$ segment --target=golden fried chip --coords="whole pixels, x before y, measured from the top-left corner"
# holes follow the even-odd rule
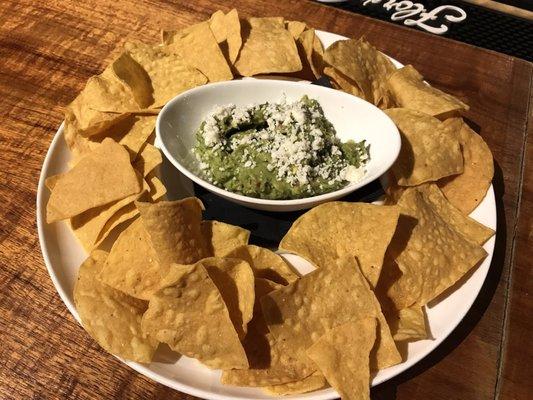
[[[380,273],[384,255],[388,245],[394,233],[399,215],[399,209],[394,206],[381,206],[363,203],[335,202],[330,202],[315,207],[297,219],[279,244],[280,249],[298,254],[319,267],[326,267],[331,260],[349,255],[357,256],[363,274],[373,288],[377,283]]]
[[[306,61],[303,69],[309,68],[316,79],[322,76],[324,48],[320,40],[316,35],[314,29],[308,29],[300,34],[297,40],[298,49],[303,55],[302,59]]]
[[[458,140],[449,135],[441,125],[440,121],[433,117],[417,111],[400,108],[395,108],[384,111],[394,121],[401,133],[402,144],[399,156],[392,168],[398,184],[402,186],[413,186],[430,181],[435,181],[441,178],[463,172],[463,158]]]
[[[108,254],[102,251],[94,251],[80,267],[73,294],[74,302],[83,326],[90,335],[108,352],[128,360],[146,363],[150,362],[158,344],[154,339],[144,337],[141,330],[141,318],[147,307],[147,303],[131,297],[100,282],[98,276]]]
[[[153,91],[153,102],[152,107],[161,107],[175,96],[189,89],[205,84],[207,80],[206,76],[198,69],[186,62],[181,55],[167,51],[166,47],[160,46],[153,46],[137,42],[129,42],[124,45],[131,55],[146,71],[149,77]]]
[[[426,320],[423,308],[415,305],[411,307],[393,311],[390,316],[386,315],[393,337],[395,341],[413,341],[427,339],[428,337],[428,333],[426,327]]]
[[[218,257],[225,257],[234,249],[247,244],[250,236],[250,231],[240,227],[218,221],[202,221],[201,227],[202,235],[203,236],[208,248],[208,254]]]
[[[90,209],[70,219],[71,226],[74,233],[77,238],[87,252],[91,252],[103,239],[101,234],[107,222],[118,212],[125,206],[132,203],[141,196],[143,192],[149,192],[149,185],[143,179],[143,188],[141,193],[131,195],[123,199],[114,202],[110,204]]]
[[[164,36],[167,47],[169,51],[182,57],[184,63],[189,66],[195,68],[201,72],[208,78],[209,82],[215,82],[233,79],[233,75],[227,62],[207,21],[205,21],[190,27],[181,31],[173,32],[169,32]]]
[[[285,28],[290,32],[292,36],[295,40],[299,38],[301,34],[305,31],[307,27],[305,23],[301,21],[285,21]]]
[[[279,396],[305,393],[324,388],[327,384],[326,380],[321,373],[316,372],[300,381],[291,382],[280,385],[270,386],[261,388],[267,393]]]
[[[139,218],[127,228],[122,232],[115,242],[104,265],[100,274],[100,279],[108,285],[125,293],[137,298],[149,300],[152,295],[161,287],[161,282],[163,278],[168,272],[170,266],[161,264],[157,260],[157,256],[151,244],[149,236]]]
[[[251,369],[224,371],[221,379],[222,383],[241,386],[256,386],[281,385],[285,383],[303,380],[312,373],[312,369],[304,363],[287,354],[287,349],[284,343],[279,341],[269,332],[261,311],[260,299],[272,291],[281,288],[282,286],[266,279],[256,278],[255,283],[255,300],[253,318],[248,326],[248,331],[243,343],[250,365]]]
[[[164,265],[170,265],[171,263],[190,264],[202,259],[207,254],[200,227],[203,206],[200,200],[196,198],[188,198],[177,201],[163,201],[155,203],[135,202],[139,210],[142,222],[151,240],[152,245],[156,252],[159,262]]]
[[[299,276],[285,261],[282,257],[267,249],[259,246],[251,245],[245,245],[236,248],[229,252],[228,251],[227,257],[239,258],[248,262],[252,268],[256,277],[268,279],[279,284],[285,285],[296,280]]]
[[[162,156],[160,150],[154,146],[148,143],[146,143],[143,149],[139,154],[135,160],[133,164],[135,169],[145,177],[157,168],[162,162]]]
[[[89,107],[90,96],[82,91],[65,109],[65,139],[71,151],[77,146],[83,146],[82,136],[88,137],[92,135],[97,135],[128,117],[129,113],[105,112],[96,110]]]
[[[388,255],[397,265],[401,272],[399,277],[394,271],[395,265],[387,262],[383,269],[383,284],[388,296],[392,299],[397,309],[403,309],[414,305],[423,306],[436,297],[458,280],[487,255],[486,251],[481,247],[468,240],[455,229],[449,222],[444,219],[416,188],[408,188],[402,195],[398,202],[402,215],[398,223],[397,229],[388,251]]]
[[[289,31],[285,29],[283,18],[250,18],[242,23],[242,29],[243,45],[234,66],[238,73],[243,76],[251,76],[260,74],[275,73],[287,73],[301,71],[302,65],[294,39]]]
[[[140,192],[141,184],[130,162],[129,154],[125,148],[110,139],[105,139],[100,146],[83,158],[69,171],[60,177],[51,193],[47,206],[47,222],[49,223],[76,216],[92,208],[102,206]]]
[[[327,48],[324,54],[324,61],[332,67],[352,80],[358,85],[366,100],[382,108],[389,108],[392,104],[387,87],[387,80],[395,68],[391,61],[362,38],[357,40],[353,39],[337,41]]]
[[[236,9],[233,9],[226,14],[219,10],[212,15],[209,21],[209,25],[222,51],[228,62],[232,65],[235,63],[242,44],[241,29],[238,13]]]
[[[129,87],[137,105],[141,108],[146,108],[153,103],[152,91],[152,87],[149,76],[143,68],[128,52],[124,52],[114,60],[111,66],[113,72],[120,81]],[[109,112],[114,110],[105,110]]]
[[[340,395],[343,400],[370,400],[370,379],[369,356],[376,340],[376,318],[365,318],[360,320],[347,323],[329,330],[312,345],[307,351],[307,355],[314,361],[329,383]]]
[[[388,82],[389,88],[397,106],[414,110],[437,117],[451,113],[461,111],[465,111],[469,109],[468,105],[453,96],[439,90],[425,83],[422,76],[412,65],[408,65],[393,72],[390,77]]]
[[[325,75],[333,79],[333,82],[337,84],[340,89],[345,92],[364,99],[365,95],[364,94],[356,83],[352,80],[341,73],[335,69],[331,67],[326,67],[323,71]]]
[[[151,297],[148,309],[142,318],[142,328],[145,333],[161,342],[167,343],[173,350],[189,357],[196,358],[210,368],[219,369],[248,368],[248,363],[245,352],[240,342],[231,320],[226,306],[220,293],[201,263],[190,265],[172,265],[167,276],[163,280],[161,290]]]
[[[254,275],[250,266],[246,261],[233,258],[224,258],[210,257],[199,261],[204,267],[212,280],[217,287],[228,309],[230,317],[240,338],[243,339],[247,331],[247,326],[253,317],[253,313],[255,297],[255,288]]]
[[[345,323],[357,321],[363,318],[370,317],[378,319],[378,341],[371,354],[371,365],[373,369],[382,369],[400,362],[401,358],[396,348],[378,301],[361,272],[355,258],[350,256],[340,259],[332,259],[327,265],[308,274],[291,284],[262,297],[261,304],[265,319],[272,334],[290,349],[288,354],[302,361],[306,360],[305,351],[317,340],[329,330]]]
[[[488,239],[494,235],[494,231],[471,218],[465,215],[448,201],[439,188],[434,184],[425,184],[416,188],[423,195],[424,199],[432,205],[441,217],[445,220],[458,232],[471,241],[479,245],[484,244]]]
[[[477,134],[469,128],[467,124],[463,122],[457,134],[459,142],[461,145],[464,162],[464,169],[462,174],[441,179],[438,184],[444,194],[451,203],[465,214],[471,213],[484,198],[491,183],[494,172],[493,158],[490,149],[481,136]],[[448,120],[442,123],[446,126],[454,121]]]

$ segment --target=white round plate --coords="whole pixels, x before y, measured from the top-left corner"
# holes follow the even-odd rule
[[[72,294],[79,266],[87,256],[65,222],[50,224],[46,224],[45,214],[49,193],[44,184],[46,178],[67,170],[70,154],[63,138],[63,126],[61,126],[54,137],[42,167],[37,196],[37,222],[39,238],[44,260],[51,278],[61,298],[78,322],[79,317],[74,306]],[[423,340],[407,344],[407,359],[402,363],[378,372],[373,378],[372,385],[382,383],[404,371],[422,359],[438,346],[457,326],[471,307],[483,284],[489,270],[496,237],[492,237],[484,246],[489,256],[467,278],[456,285],[455,290],[439,301],[426,308],[429,326],[433,339]],[[198,397],[215,400],[244,399],[275,399],[258,389],[222,385],[219,380],[220,372],[211,370],[192,359],[185,357],[177,358],[165,353],[158,352],[153,363],[146,364],[124,361],[129,366],[140,373],[160,383],[175,389]],[[476,220],[491,228],[496,230],[496,206],[492,185],[485,198],[471,215]],[[332,388],[309,393],[285,397],[290,399],[325,400],[339,398]],[[316,32],[326,47],[335,41],[345,39],[341,36],[325,32]],[[287,256],[294,265],[306,273],[310,265],[295,256]],[[398,61],[392,60],[397,67],[402,66]]]

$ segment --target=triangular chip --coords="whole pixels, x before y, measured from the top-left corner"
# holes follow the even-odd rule
[[[226,14],[219,10],[212,15],[209,21],[209,25],[222,51],[228,62],[232,65],[235,63],[242,44],[241,29],[238,13],[236,9],[233,9]]]
[[[138,194],[134,194],[110,204],[90,209],[83,213],[72,218],[70,221],[73,232],[87,252],[92,251],[100,241],[99,240],[103,229],[112,216],[125,206],[132,203],[144,193],[149,191],[149,185],[143,180],[143,191]]]
[[[153,102],[152,107],[161,107],[175,96],[191,88],[205,84],[208,79],[196,68],[187,64],[181,55],[169,52],[164,46],[153,46],[137,42],[127,42],[125,47],[131,55],[145,70],[150,80],[153,91]]]
[[[148,309],[142,318],[142,328],[145,333],[161,342],[166,343],[174,350],[186,356],[196,358],[210,368],[219,369],[248,368],[248,363],[245,352],[240,342],[231,320],[226,306],[220,293],[200,262],[192,265],[184,266],[173,265],[162,283],[162,289],[151,297]]]
[[[388,315],[386,314],[387,321],[391,330],[393,337],[396,342],[401,341],[413,341],[427,339],[429,335],[426,326],[426,318],[424,308],[417,305],[399,310],[395,310]]]
[[[250,236],[250,231],[240,227],[218,221],[202,221],[201,228],[203,236],[208,248],[207,250],[209,255],[220,257],[224,257],[234,249],[247,244]]]
[[[133,164],[136,170],[140,172],[144,178],[145,177],[152,172],[162,163],[162,156],[160,150],[154,146],[148,143],[146,143],[144,147],[135,160]]]
[[[243,339],[247,331],[247,326],[253,317],[253,313],[255,297],[255,288],[254,275],[250,266],[246,261],[233,258],[224,258],[210,257],[200,261],[219,290],[228,309],[230,317],[240,338]]]
[[[168,33],[164,36],[167,47],[169,51],[182,57],[184,63],[189,66],[195,68],[201,72],[208,78],[209,82],[214,82],[228,80],[233,78],[230,68],[210,28],[208,21],[204,21],[181,31]]]
[[[243,386],[259,386],[280,385],[290,382],[300,381],[312,373],[312,368],[287,353],[287,349],[284,343],[276,339],[269,331],[263,317],[260,305],[260,299],[272,291],[283,287],[266,279],[256,278],[255,283],[255,295],[254,316],[248,327],[248,332],[243,343],[250,365],[250,369],[236,369],[223,372],[221,380],[224,384]]]
[[[242,22],[242,27],[243,45],[234,66],[240,75],[245,76],[251,76],[260,74],[275,73],[287,73],[301,71],[302,65],[294,39],[289,31],[285,28],[283,18],[279,18],[250,18]]]
[[[125,148],[110,139],[105,139],[100,146],[84,157],[69,171],[61,176],[51,193],[47,206],[47,222],[49,223],[76,216],[92,208],[102,206],[140,192],[141,184],[130,162],[129,154]]]
[[[187,264],[193,263],[203,258],[207,254],[200,227],[203,206],[200,200],[196,198],[187,198],[182,200],[172,201],[163,201],[155,203],[135,202],[141,216],[141,220],[151,240],[152,245],[156,252],[159,262],[164,265],[168,265],[172,263]]]
[[[393,172],[398,184],[402,186],[413,186],[463,172],[463,158],[458,140],[447,133],[438,119],[426,114],[417,111],[401,108],[395,108],[384,111],[394,121],[401,133],[402,146],[398,158],[392,167]]]
[[[87,331],[104,349],[110,353],[129,360],[146,363],[150,362],[158,344],[154,339],[144,337],[141,330],[141,318],[147,307],[147,303],[129,296],[104,284],[97,279],[108,254],[102,251],[94,251],[80,267],[73,295],[75,304],[83,326]]]
[[[299,38],[302,33],[306,30],[307,26],[305,22],[299,21],[285,21],[285,26],[286,28],[291,34],[295,40]]]
[[[439,180],[438,184],[444,194],[451,203],[465,214],[471,213],[484,198],[491,183],[494,173],[494,166],[492,154],[490,149],[481,136],[470,129],[466,123],[462,122],[460,127],[457,131],[457,136],[462,149],[464,161],[464,168],[463,173]],[[446,126],[454,122],[451,119],[442,123]]]
[[[395,230],[399,214],[398,208],[393,206],[381,206],[364,203],[330,202],[317,206],[297,219],[279,244],[280,249],[298,254],[319,267],[325,267],[332,259],[352,255],[358,258],[364,276],[373,287],[377,284],[385,252]]]
[[[343,400],[370,400],[370,379],[369,354],[373,347],[376,340],[376,318],[365,318],[358,321],[351,322],[334,328],[318,339],[307,351],[307,355],[314,361],[329,383],[340,395]]]
[[[378,301],[360,271],[355,258],[345,257],[341,259],[332,259],[327,265],[308,274],[291,284],[268,294],[261,299],[262,309],[269,328],[273,335],[290,349],[289,355],[301,360],[306,361],[305,350],[329,330],[348,322],[355,322],[363,318],[369,317],[378,319],[378,341],[371,354],[371,369],[382,369],[400,362],[401,358],[396,348]]]
[[[439,188],[434,184],[425,184],[418,187],[418,191],[424,196],[425,200],[431,204],[442,218],[448,222],[452,227],[466,238],[479,245],[484,244],[488,239],[494,235],[494,231],[471,218],[465,215],[458,209],[448,201]]]
[[[146,108],[153,103],[152,90],[150,79],[147,73],[139,63],[131,57],[131,56],[128,52],[124,52],[118,56],[111,65],[112,70],[122,83],[126,84],[129,88],[137,105],[141,108]],[[114,110],[106,110],[110,112]]]
[[[423,77],[419,73],[412,65],[408,65],[393,72],[390,77],[388,82],[389,88],[397,106],[422,112],[437,117],[459,111],[465,111],[469,109],[467,105],[458,99],[429,85],[423,81]]]
[[[302,52],[304,57],[301,57],[306,61],[303,69],[310,68],[315,78],[321,78],[324,66],[323,63],[324,48],[320,40],[316,35],[314,29],[308,29],[301,33],[297,39],[298,49]]]
[[[168,272],[169,266],[160,264],[157,260],[157,256],[151,244],[150,239],[139,218],[123,231],[114,243],[100,275],[100,279],[105,283],[112,287],[137,298],[149,300],[152,295],[161,287],[161,282],[163,278]]]
[[[436,209],[432,206],[416,188],[409,188],[402,195],[398,202],[402,215],[398,223],[397,229],[388,251],[387,261],[383,269],[383,277],[380,284],[394,303],[397,309],[402,309],[414,305],[423,306],[436,297],[451,286],[487,255],[486,251],[481,247],[468,240],[440,215]],[[402,274],[395,272],[396,264]]]
[[[324,61],[341,73],[355,82],[359,87],[366,100],[374,104],[383,108],[389,108],[392,104],[387,87],[387,80],[390,75],[396,69],[391,61],[365,40],[361,38],[357,40],[353,39],[337,41],[327,48],[324,54]]]
[[[292,269],[281,256],[263,247],[252,245],[244,245],[236,248],[227,254],[227,257],[239,258],[248,262],[252,268],[256,277],[260,278],[264,278],[283,285],[290,283],[298,279],[299,275],[295,272]]]

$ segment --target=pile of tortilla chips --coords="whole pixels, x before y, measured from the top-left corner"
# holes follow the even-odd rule
[[[395,342],[430,338],[424,308],[448,290],[487,256],[482,246],[495,232],[467,216],[486,195],[493,176],[493,158],[487,145],[459,116],[469,107],[460,100],[427,84],[411,65],[397,70],[392,62],[364,39],[339,41],[324,49],[314,30],[302,22],[275,18],[240,18],[236,10],[215,12],[210,19],[180,30],[163,31],[161,44],[127,42],[103,73],[90,79],[83,90],[65,110],[65,140],[72,153],[69,171],[46,179],[51,193],[46,213],[48,223],[66,220],[89,255],[80,268],[73,297],[85,330],[108,352],[133,361],[150,363],[161,343],[181,354],[198,360],[209,368],[221,369],[223,384],[259,387],[272,395],[291,395],[333,386],[344,399],[369,399],[369,386],[372,373],[403,361]],[[280,256],[265,248],[249,244],[250,231],[226,223],[202,220],[203,204],[195,198],[164,202],[165,187],[157,176],[162,154],[153,145],[156,113],[168,100],[185,90],[211,82],[268,74],[280,74],[311,80],[327,74],[334,87],[364,99],[385,110],[401,132],[402,150],[390,171],[385,205],[333,201],[313,208],[296,220],[279,245],[280,250],[302,256],[317,269],[302,277]]]

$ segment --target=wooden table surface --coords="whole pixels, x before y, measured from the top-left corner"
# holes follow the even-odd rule
[[[126,39],[158,40],[160,27],[180,27],[205,19],[216,9],[228,10],[228,1],[166,1],[146,0],[54,1],[2,0],[0,13],[0,213],[0,399],[151,399],[189,399],[193,397],[169,389],[136,373],[100,349],[75,321],[59,298],[45,268],[38,243],[35,210],[35,199],[40,169],[50,143],[62,119],[62,106],[71,101],[90,76],[100,72],[109,53]],[[527,369],[533,368],[531,337],[533,330],[531,287],[533,187],[532,152],[532,93],[533,65],[521,60],[315,4],[296,0],[236,0],[231,3],[244,15],[265,16],[283,15],[288,19],[300,19],[317,28],[354,37],[363,34],[381,50],[404,63],[413,63],[434,85],[467,99],[471,107],[468,117],[476,126],[491,148],[495,158],[494,184],[498,208],[498,229],[496,249],[488,278],[477,301],[463,322],[440,347],[419,364],[373,391],[373,399],[416,399],[453,400],[524,399],[533,396],[533,380]]]

